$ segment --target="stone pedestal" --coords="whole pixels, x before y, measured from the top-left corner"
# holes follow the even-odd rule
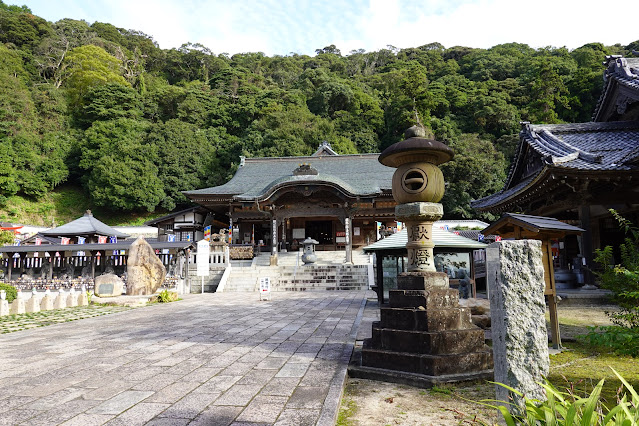
[[[25,308],[26,313],[35,313],[40,311],[40,300],[38,299],[36,294],[34,293],[31,298],[27,300]]]
[[[62,309],[66,308],[66,297],[63,290],[61,289],[60,289],[58,294],[54,300],[54,309]]]
[[[8,301],[3,299],[4,300],[0,300],[0,316],[5,316],[10,314],[10,307]]]
[[[18,293],[18,295],[13,301],[11,304],[10,312],[12,315],[15,314],[22,314],[26,312],[24,300],[20,298],[20,293]]]
[[[40,301],[40,310],[43,311],[53,310],[54,309],[54,305],[53,303],[54,301],[49,291],[47,291]]]
[[[470,309],[459,306],[458,291],[448,288],[448,278],[446,274],[436,272],[404,273],[398,277],[398,289],[389,291],[389,307],[381,307],[380,321],[373,323],[372,338],[365,340],[362,352],[362,366],[403,372],[427,376],[454,376],[465,375],[467,379],[489,374],[492,367],[492,352],[484,343],[484,331],[472,324]]]

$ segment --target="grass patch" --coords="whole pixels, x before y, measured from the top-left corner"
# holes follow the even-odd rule
[[[349,419],[357,412],[357,406],[353,400],[345,396],[344,396],[342,400],[336,423],[336,426],[351,426],[355,424]]]
[[[548,378],[551,383],[560,390],[570,389],[577,395],[582,397],[588,395],[600,380],[606,378],[602,392],[602,401],[609,408],[616,404],[616,393],[622,382],[614,374],[610,368],[611,366],[636,389],[639,388],[639,370],[637,366],[638,360],[629,356],[622,356],[596,348],[588,346],[580,342],[565,344],[567,350],[559,354],[550,356],[551,366]]]

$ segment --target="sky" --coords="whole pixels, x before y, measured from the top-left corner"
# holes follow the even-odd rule
[[[534,48],[550,46],[573,49],[591,42],[625,45],[639,39],[639,30],[633,30],[636,26],[618,24],[623,17],[605,14],[606,8],[600,0],[340,0],[47,0],[3,0],[7,4],[25,4],[37,15],[51,22],[64,18],[82,19],[91,24],[95,21],[109,23],[121,28],[139,30],[153,37],[162,49],[176,48],[187,42],[203,44],[216,54],[225,53],[264,52],[267,56],[298,54],[315,55],[315,50],[333,44],[345,54],[357,49],[373,51],[392,45],[398,48],[416,47],[437,41],[447,47],[460,46],[488,48],[498,44],[514,42],[524,43]]]

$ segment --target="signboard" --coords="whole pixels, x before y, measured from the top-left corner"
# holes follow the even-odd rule
[[[305,228],[293,228],[292,233],[292,238],[295,239],[305,239]]]
[[[197,253],[196,262],[197,272],[197,276],[203,277],[209,275],[209,267],[210,249],[209,242],[205,240],[197,241]]]
[[[260,300],[263,300],[263,298],[269,298],[270,296],[270,278],[268,277],[263,277],[259,279],[259,284]]]
[[[211,233],[211,225],[204,227],[204,238],[206,241],[210,241]]]

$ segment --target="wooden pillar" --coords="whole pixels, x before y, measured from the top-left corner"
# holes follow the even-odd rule
[[[13,253],[9,253],[7,254],[11,257],[8,258],[8,280],[11,281],[12,279],[13,261],[14,263]]]
[[[584,281],[586,285],[594,285],[594,278],[589,270],[593,265],[593,250],[590,211],[590,205],[579,206],[579,211],[580,227],[586,231],[581,236],[581,242],[580,247],[582,256],[586,259],[586,267],[581,269],[584,271]]]
[[[53,274],[55,258],[55,252],[48,252],[49,254],[49,274],[48,279],[51,280],[53,279]]]
[[[384,294],[383,271],[383,264],[384,252],[380,251],[376,251],[375,253],[377,266],[376,271],[376,277],[377,293],[378,301],[380,305],[384,303]]]
[[[96,252],[95,251],[91,251],[91,276],[93,281],[95,278],[95,256]]]
[[[561,341],[557,310],[557,301],[552,253],[551,244],[551,239],[542,240],[542,247],[544,270],[544,276],[546,287],[544,292],[547,300],[550,317],[550,323],[552,342],[555,349],[561,349]]]
[[[346,245],[345,246],[345,263],[352,263],[352,247],[351,224],[351,218],[347,215],[344,220]]]

